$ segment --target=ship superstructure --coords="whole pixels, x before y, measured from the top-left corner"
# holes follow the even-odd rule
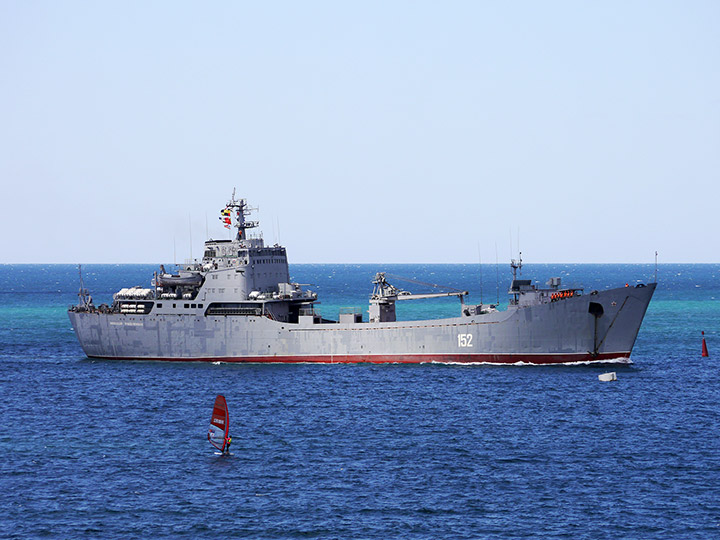
[[[545,289],[536,287],[531,280],[518,279],[517,271],[522,268],[522,260],[512,262],[513,273],[508,310],[498,310],[496,305],[469,305],[464,302],[467,291],[413,294],[389,283],[386,273],[376,274],[366,321],[360,309],[342,310],[337,321],[325,320],[313,309],[318,295],[291,281],[286,251],[281,245],[265,246],[262,237],[250,237],[248,231],[259,224],[246,219],[251,211],[245,199],[236,199],[234,194],[221,213],[222,222],[237,229],[234,239],[205,241],[203,259],[185,264],[175,273],[168,273],[162,265],[148,287],[123,288],[115,295],[112,305],[94,306],[87,290],[81,287],[79,304],[69,309],[69,316],[84,352],[94,358],[248,362],[473,362],[542,364],[628,360],[656,284],[585,293],[583,289],[563,287],[559,278],[552,278]],[[443,296],[461,298],[458,317],[417,321],[397,321],[396,302]]]

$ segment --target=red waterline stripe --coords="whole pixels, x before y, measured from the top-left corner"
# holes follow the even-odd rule
[[[600,362],[608,360],[629,359],[631,352],[619,352],[615,353],[604,353],[594,356],[588,353],[548,354],[439,354],[417,355],[410,354],[390,355],[354,355],[260,356],[236,357],[198,357],[194,358],[170,357],[125,357],[93,356],[93,358],[125,360],[182,362],[215,362],[238,363],[321,363],[325,364],[340,363],[437,363],[454,363],[459,364],[478,363],[509,364],[522,363],[539,365],[572,363],[581,362]]]

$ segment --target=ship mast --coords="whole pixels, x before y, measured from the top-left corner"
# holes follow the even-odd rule
[[[516,305],[518,304],[519,296],[519,287],[517,279],[518,270],[522,274],[522,254],[523,253],[519,252],[519,260],[511,259],[511,266],[513,277],[511,284],[510,292],[513,296],[513,304]]]
[[[511,259],[511,267],[513,275],[513,279],[514,281],[517,277],[517,273],[519,269],[520,273],[522,273],[521,268],[522,270],[522,254],[523,253],[519,252],[519,260]]]
[[[80,286],[78,294],[79,300],[79,306],[86,310],[91,308],[92,304],[92,298],[89,294],[89,290],[84,287],[81,266],[79,263],[78,267]]]
[[[235,226],[238,230],[236,240],[244,240],[247,238],[246,229],[258,227],[258,221],[246,221],[245,217],[249,215],[255,209],[248,207],[246,199],[235,199],[235,189],[233,189],[231,200],[227,203],[226,208],[230,208],[235,210],[235,215],[236,221]]]

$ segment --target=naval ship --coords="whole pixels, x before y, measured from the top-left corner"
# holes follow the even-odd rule
[[[78,303],[67,312],[82,349],[89,358],[111,359],[223,362],[348,363],[428,363],[561,364],[607,362],[628,362],[656,283],[642,284],[585,293],[584,289],[563,286],[560,278],[551,278],[545,288],[534,285],[531,280],[517,278],[523,259],[511,263],[513,275],[507,309],[499,310],[497,305],[465,304],[466,291],[414,294],[390,284],[385,273],[376,274],[367,312],[357,309],[342,309],[337,320],[324,319],[316,310],[317,294],[290,280],[286,249],[278,245],[266,246],[261,236],[247,234],[259,222],[247,220],[252,210],[245,199],[235,199],[235,191],[220,216],[226,227],[238,229],[233,239],[206,241],[202,261],[191,261],[170,274],[162,265],[147,287],[126,287],[114,294],[112,304],[95,305],[81,281]],[[460,296],[461,302],[457,317],[407,321],[396,319],[396,302],[441,296]]]

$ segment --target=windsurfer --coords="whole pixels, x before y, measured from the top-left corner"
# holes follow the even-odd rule
[[[231,442],[231,438],[229,434],[229,415],[226,401],[224,396],[218,395],[214,403],[208,434],[208,439],[212,446],[213,446],[223,454],[228,454]]]

